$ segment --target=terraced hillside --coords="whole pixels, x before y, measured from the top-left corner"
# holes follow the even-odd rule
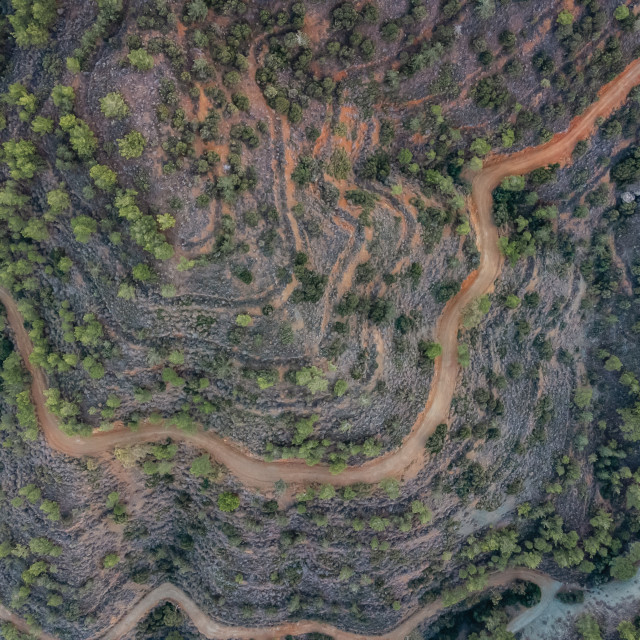
[[[638,363],[636,200],[640,195],[638,30],[633,6],[520,2],[293,3],[216,0],[74,3],[13,0],[0,21],[3,31],[0,299],[6,311],[1,347],[2,415],[0,422],[0,616],[7,639],[35,631],[41,637],[261,638],[321,633],[339,638],[512,638],[531,629],[554,597],[566,602],[607,581],[632,579],[640,554],[637,519]],[[630,583],[627,608],[575,609],[580,637],[634,637],[635,587]]]

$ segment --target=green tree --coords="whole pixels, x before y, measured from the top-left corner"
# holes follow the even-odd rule
[[[240,83],[241,79],[241,74],[237,71],[233,70],[226,73],[223,77],[223,84],[227,87],[233,87]]]
[[[62,547],[55,544],[46,538],[40,537],[30,539],[29,543],[29,547],[32,553],[38,555],[44,555],[52,557],[59,557],[62,553]]]
[[[160,230],[164,231],[174,227],[176,222],[175,217],[168,213],[158,215],[156,219]]]
[[[483,138],[477,138],[472,141],[470,147],[470,151],[481,158],[491,152],[491,147],[490,143]]]
[[[139,71],[147,71],[153,68],[154,64],[153,58],[144,48],[140,48],[131,51],[127,56],[130,65]]]
[[[168,360],[172,365],[179,366],[184,364],[185,358],[183,352],[177,350],[173,350],[169,353]]]
[[[292,440],[294,445],[300,445],[310,436],[311,436],[314,430],[314,424],[319,418],[319,416],[314,414],[306,418],[298,420],[295,425],[296,432]]]
[[[297,385],[302,386],[306,386],[313,394],[326,391],[328,387],[328,381],[325,377],[323,371],[314,365],[308,367],[304,367],[295,373],[295,380]]]
[[[33,132],[39,135],[44,135],[48,134],[52,132],[54,128],[54,124],[52,119],[41,116],[37,116],[33,119],[31,127]]]
[[[39,47],[43,46],[49,41],[49,32],[57,17],[57,9],[55,0],[10,0],[14,11],[8,17],[13,29],[13,35],[19,47],[23,48],[32,46]]]
[[[583,409],[587,407],[591,402],[593,394],[593,389],[588,386],[583,387],[578,387],[574,392],[574,397],[573,399],[574,403],[578,408]]]
[[[260,372],[257,376],[256,381],[260,389],[263,390],[270,388],[278,382],[279,378],[277,370],[265,370]]]
[[[431,511],[428,507],[418,500],[414,500],[411,504],[411,510],[412,514],[417,514],[421,524],[425,524],[429,523],[432,519],[433,515]]]
[[[119,287],[117,297],[130,301],[136,298],[135,286],[129,283],[122,283]]]
[[[177,292],[176,286],[170,283],[166,283],[161,285],[161,296],[165,298],[170,298],[175,296]]]
[[[296,167],[292,172],[291,177],[296,184],[302,187],[311,182],[313,178],[316,166],[315,160],[310,156],[301,156]]]
[[[344,395],[348,389],[348,384],[344,379],[339,379],[334,383],[333,392],[336,397],[340,397]]]
[[[52,500],[43,500],[40,506],[40,510],[47,515],[47,518],[52,521],[55,522],[59,521],[61,517],[60,512],[60,508],[58,503]]]
[[[418,348],[421,356],[431,361],[435,360],[436,358],[442,354],[442,348],[439,343],[433,342],[420,341],[418,344]]]
[[[52,190],[47,193],[47,202],[49,206],[49,211],[50,217],[56,218],[55,217],[69,210],[71,206],[71,200],[63,185],[60,188]]]
[[[640,631],[632,622],[628,621],[623,621],[618,624],[617,630],[621,640],[640,640]]]
[[[581,635],[583,640],[602,640],[600,628],[595,618],[591,614],[586,614],[577,619],[576,625],[576,629]]]
[[[35,113],[37,109],[37,99],[35,95],[28,92],[25,86],[19,83],[14,83],[9,86],[8,93],[4,95],[4,100],[9,104],[20,107],[19,117],[23,122],[28,122]]]
[[[346,179],[351,171],[351,164],[347,152],[342,147],[338,147],[331,155],[327,169],[327,173],[340,181]]]
[[[521,301],[520,300],[517,295],[512,294],[510,294],[506,297],[505,302],[505,306],[510,309],[515,309],[519,306]]]
[[[77,241],[84,244],[88,242],[92,234],[97,231],[97,222],[88,216],[82,215],[76,217],[71,220],[71,226],[74,234]]]
[[[186,381],[182,378],[172,369],[166,366],[162,371],[162,379],[165,383],[170,384],[177,387],[181,387],[185,385]]]
[[[128,159],[136,158],[141,156],[145,147],[146,142],[142,134],[137,131],[133,131],[123,136],[125,137],[117,140],[120,155],[125,158]]]
[[[106,118],[113,119],[120,119],[124,118],[129,114],[130,110],[121,93],[117,92],[111,92],[100,99],[100,107],[103,114]]]
[[[97,347],[103,338],[103,328],[101,324],[93,313],[88,313],[83,316],[83,324],[78,324],[74,329],[74,336],[84,347]]]
[[[634,508],[640,511],[640,485],[636,483],[630,485],[627,489],[626,494],[626,505],[628,509]]]
[[[104,366],[99,362],[92,356],[88,356],[83,359],[82,363],[84,368],[88,372],[90,377],[95,380],[99,380],[103,378],[106,372]]]
[[[618,556],[613,561],[610,568],[610,572],[612,577],[618,580],[626,581],[629,580],[635,576],[637,570],[633,559],[628,556]]]
[[[120,559],[117,553],[111,553],[104,556],[102,563],[104,569],[110,569],[114,567],[119,563]]]
[[[622,4],[618,5],[614,11],[614,16],[616,20],[620,21],[624,21],[629,17],[630,13],[629,6]]]
[[[381,532],[385,530],[390,524],[388,520],[379,516],[372,516],[369,521],[369,525],[374,531]]]
[[[53,89],[51,94],[54,104],[59,110],[65,114],[69,113],[73,110],[75,99],[75,93],[72,86],[56,85]]]
[[[192,463],[190,469],[191,474],[197,477],[204,477],[208,476],[212,473],[213,469],[210,458],[209,454],[205,454],[195,459]]]
[[[427,440],[425,447],[431,454],[436,454],[441,452],[444,447],[448,428],[446,424],[442,423],[437,426],[433,434]]]
[[[85,160],[92,157],[97,149],[98,145],[98,141],[86,122],[72,114],[68,114],[61,117],[59,121],[60,128],[64,131],[68,133],[71,146],[80,158]]]
[[[605,362],[604,366],[605,370],[610,371],[621,371],[623,364],[617,356],[613,355],[608,358]]]
[[[134,279],[142,282],[150,282],[155,280],[155,274],[151,268],[147,264],[143,263],[139,263],[134,266],[132,270],[132,274]]]
[[[4,160],[10,169],[11,177],[16,180],[31,179],[42,165],[41,159],[32,141],[24,140],[11,140],[3,143],[4,156]]]
[[[21,488],[18,492],[19,496],[26,498],[30,504],[34,504],[41,500],[41,491],[35,484],[31,483]]]
[[[105,165],[96,164],[89,170],[90,177],[93,179],[96,186],[103,191],[109,192],[112,191],[118,182],[117,174]]]
[[[41,242],[47,239],[49,235],[44,219],[40,218],[31,218],[22,229],[21,233],[23,237],[31,239],[37,242]]]
[[[525,180],[524,176],[520,175],[512,175],[505,178],[500,185],[504,190],[509,191],[522,191],[525,187]]]
[[[573,14],[569,10],[563,9],[558,15],[556,20],[557,24],[563,26],[567,26],[572,24],[574,20]]]
[[[495,14],[495,0],[475,0],[475,7],[477,15],[482,19],[487,19],[491,17]]]
[[[238,495],[229,491],[223,491],[218,497],[218,506],[222,512],[232,512],[238,509],[240,505],[240,499]]]
[[[485,294],[471,302],[465,309],[463,313],[463,326],[468,329],[476,328],[480,323],[485,315],[489,312],[491,305],[491,301],[488,295]]]

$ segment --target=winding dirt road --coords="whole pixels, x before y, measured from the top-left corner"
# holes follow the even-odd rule
[[[301,461],[279,461],[267,463],[234,444],[212,434],[203,432],[188,434],[173,428],[144,424],[138,432],[120,431],[97,434],[88,438],[67,436],[60,431],[56,418],[46,409],[44,392],[47,387],[44,372],[28,360],[33,347],[16,304],[8,290],[0,289],[0,301],[5,305],[9,323],[14,333],[17,347],[32,377],[31,390],[39,421],[49,445],[60,452],[73,456],[95,455],[119,447],[169,436],[203,448],[247,486],[270,490],[278,479],[294,484],[315,482],[345,485],[357,482],[375,483],[388,476],[411,477],[422,467],[425,442],[438,424],[447,420],[458,373],[457,336],[462,313],[468,304],[491,289],[503,263],[498,247],[498,231],[492,220],[492,191],[506,176],[526,173],[551,163],[568,164],[576,142],[589,136],[598,117],[605,117],[622,104],[631,88],[640,82],[640,60],[635,60],[620,75],[601,89],[598,101],[572,121],[568,130],[555,136],[546,144],[508,155],[492,157],[472,180],[471,219],[477,234],[477,243],[481,256],[479,268],[468,276],[459,292],[446,306],[438,323],[436,338],[442,347],[442,356],[436,360],[433,382],[427,404],[400,448],[357,467],[351,467],[334,477],[325,465],[310,467]],[[204,614],[186,594],[173,585],[163,584],[143,598],[115,625],[101,637],[105,640],[121,638],[154,606],[168,600],[180,605],[205,637],[219,639],[242,638],[264,640],[287,634],[300,634],[314,631],[328,634],[339,640],[362,640],[365,636],[344,631],[325,623],[305,621],[261,629],[224,626]],[[549,577],[534,571],[513,569],[489,577],[489,586],[504,585],[517,578],[536,582],[543,591],[543,599],[537,610],[548,602],[559,585]],[[382,640],[402,640],[418,624],[439,612],[444,607],[439,599],[413,614],[392,631],[376,636]],[[0,608],[0,619],[22,622],[5,609]],[[533,614],[531,610],[525,619],[531,621]]]
[[[212,640],[271,640],[291,635],[297,636],[312,633],[326,634],[337,640],[365,640],[372,637],[381,640],[405,640],[420,623],[434,616],[445,608],[439,599],[416,611],[393,630],[383,634],[359,634],[341,630],[330,624],[316,621],[303,621],[281,624],[266,628],[256,628],[228,626],[216,621],[203,612],[193,600],[181,589],[169,583],[163,583],[138,601],[129,612],[107,631],[93,636],[93,640],[119,640],[128,634],[153,608],[166,602],[172,602],[184,612],[202,635]],[[489,575],[487,588],[506,586],[517,579],[536,583],[541,588],[542,598],[538,605],[526,610],[511,621],[509,631],[518,631],[544,611],[562,585],[543,573],[525,569],[510,569],[505,572]],[[0,605],[0,619],[10,622],[23,632],[29,632],[26,622]],[[57,640],[44,632],[34,634],[40,640]]]
[[[16,628],[19,632],[26,634],[33,634],[33,630],[25,620],[19,617],[4,606],[0,605],[0,621],[8,622]],[[35,634],[38,640],[56,640],[56,638],[44,632],[41,631]]]
[[[336,640],[362,640],[372,637],[381,640],[403,640],[422,622],[435,615],[444,608],[441,600],[439,599],[420,609],[408,617],[392,631],[378,635],[372,634],[364,635],[341,630],[330,624],[316,621],[302,621],[277,625],[266,628],[252,628],[228,626],[214,620],[207,615],[179,588],[169,583],[163,583],[144,597],[117,623],[103,635],[97,636],[102,640],[118,640],[127,634],[152,609],[158,605],[168,601],[177,605],[187,614],[200,633],[211,640],[270,640],[291,635],[295,636],[312,633],[322,633],[330,636]],[[515,580],[524,580],[537,584],[543,593],[540,603],[531,609],[526,610],[512,621],[518,629],[523,627],[517,625],[518,620],[529,622],[542,612],[562,585],[546,575],[536,571],[521,569],[511,569],[504,572],[491,575],[488,580],[487,588],[507,585]]]
[[[176,440],[186,441],[207,451],[246,486],[269,491],[280,478],[289,484],[306,483],[329,483],[335,486],[343,486],[359,482],[374,483],[391,476],[407,479],[416,475],[423,465],[425,443],[438,424],[447,421],[458,374],[457,337],[462,313],[469,303],[490,290],[501,269],[503,259],[498,247],[498,231],[492,219],[492,191],[506,176],[527,173],[538,167],[553,163],[567,164],[577,141],[586,138],[593,131],[597,117],[605,117],[622,104],[631,88],[640,82],[640,60],[635,60],[615,79],[601,89],[598,100],[583,113],[572,121],[568,130],[555,136],[546,144],[508,155],[491,157],[473,179],[470,206],[471,219],[477,235],[477,245],[481,255],[479,268],[469,275],[458,293],[445,306],[436,330],[436,340],[442,345],[442,355],[436,360],[433,380],[426,405],[400,447],[377,458],[347,469],[338,475],[332,475],[327,465],[309,466],[302,460],[264,461],[238,445],[208,432],[185,433],[173,427],[146,423],[136,432],[116,431],[95,434],[88,438],[68,436],[60,431],[56,418],[46,409],[44,392],[48,385],[43,371],[28,360],[33,347],[15,302],[8,290],[0,289],[0,300],[6,307],[9,323],[14,333],[18,349],[32,377],[32,396],[45,437],[52,448],[71,456],[95,455],[112,449],[170,436]]]

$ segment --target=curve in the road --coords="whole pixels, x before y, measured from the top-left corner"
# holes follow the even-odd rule
[[[526,173],[551,163],[566,164],[577,141],[586,138],[594,128],[597,118],[606,116],[622,104],[631,88],[640,81],[640,60],[635,60],[616,78],[601,89],[598,101],[571,122],[569,129],[545,144],[506,156],[493,157],[472,180],[471,217],[477,236],[477,243],[481,256],[479,268],[467,277],[460,291],[446,306],[439,320],[436,336],[442,347],[442,355],[436,362],[433,382],[427,404],[400,448],[357,467],[350,467],[338,476],[331,475],[327,466],[308,467],[303,461],[279,461],[267,463],[213,434],[201,432],[193,434],[146,424],[139,431],[102,433],[86,438],[65,435],[58,427],[57,419],[47,410],[44,393],[47,386],[44,372],[28,360],[33,347],[14,299],[7,290],[0,289],[0,301],[5,305],[9,323],[14,333],[18,349],[32,377],[31,390],[39,421],[50,446],[71,456],[95,455],[115,447],[150,441],[169,435],[175,439],[188,441],[208,451],[247,486],[270,489],[279,478],[291,483],[317,482],[345,485],[357,482],[375,483],[386,477],[415,474],[422,465],[425,441],[439,423],[446,421],[457,378],[457,335],[462,313],[470,301],[490,290],[502,266],[502,257],[498,248],[498,231],[492,220],[492,191],[506,176]],[[304,621],[263,629],[250,629],[224,626],[207,617],[192,600],[177,587],[165,584],[152,591],[102,637],[106,640],[119,638],[156,604],[168,600],[175,602],[189,615],[202,633],[211,638],[252,638],[259,640],[283,634],[298,634],[317,631],[334,636],[338,640],[361,640],[366,636],[343,631],[325,623]],[[444,605],[438,600],[413,614],[392,631],[374,637],[386,640],[398,640],[405,637],[416,625],[440,611]],[[551,579],[537,572],[515,569],[489,577],[489,586],[499,586],[519,577],[538,583],[547,595]]]
[[[412,614],[393,630],[383,634],[359,634],[342,630],[330,624],[316,621],[302,621],[282,624],[264,628],[237,627],[224,625],[205,614],[185,592],[170,583],[164,583],[141,599],[131,610],[103,635],[99,636],[100,640],[117,640],[127,634],[152,609],[158,605],[168,601],[177,605],[187,614],[200,633],[211,640],[270,640],[288,635],[296,636],[313,633],[323,633],[337,640],[362,640],[373,637],[377,640],[403,640],[422,622],[432,617],[445,608],[440,599],[436,600]],[[517,625],[519,618],[528,623],[544,610],[562,585],[543,573],[525,569],[511,569],[489,576],[487,588],[504,586],[516,580],[523,580],[535,583],[541,588],[542,596],[539,604],[512,620],[515,624],[514,631],[523,627]]]
[[[442,355],[435,361],[434,376],[426,405],[400,447],[361,465],[349,467],[338,475],[332,475],[327,465],[309,466],[302,460],[264,461],[236,444],[208,432],[186,433],[175,428],[145,422],[137,432],[115,431],[84,437],[68,436],[59,429],[56,418],[46,409],[44,392],[47,387],[44,372],[28,360],[33,347],[15,302],[8,290],[0,289],[0,300],[6,307],[9,322],[14,332],[18,348],[32,377],[32,396],[43,431],[51,447],[71,456],[95,455],[113,448],[151,441],[167,436],[189,442],[208,451],[218,462],[224,465],[246,486],[269,490],[280,479],[292,484],[316,482],[342,486],[359,482],[374,483],[391,476],[408,478],[414,476],[422,467],[425,443],[438,424],[447,421],[458,372],[458,331],[463,311],[474,299],[490,290],[500,271],[503,261],[498,245],[498,231],[492,219],[492,191],[506,176],[527,173],[538,167],[553,163],[566,164],[577,141],[586,138],[594,128],[597,118],[606,116],[622,104],[631,88],[640,81],[640,60],[635,60],[617,77],[601,89],[598,100],[572,121],[567,131],[556,135],[548,143],[505,156],[495,156],[473,177],[470,210],[481,258],[479,268],[467,277],[459,293],[448,302],[439,318],[435,339],[442,345]]]
[[[303,621],[281,624],[265,628],[256,628],[224,625],[209,616],[181,589],[169,583],[163,583],[141,599],[115,624],[107,631],[93,636],[93,640],[119,640],[135,629],[136,625],[155,607],[169,601],[183,611],[202,635],[211,640],[271,640],[289,635],[296,636],[313,633],[321,633],[330,636],[335,640],[365,640],[370,637],[379,640],[405,640],[420,623],[432,617],[445,608],[441,600],[437,600],[416,611],[391,631],[381,634],[359,634],[342,630],[328,623],[313,621]],[[517,631],[541,614],[562,585],[545,574],[527,569],[510,569],[504,572],[489,575],[487,588],[506,586],[517,579],[535,583],[540,587],[542,595],[540,602],[513,619],[509,625],[509,631]],[[40,640],[57,640],[44,632],[33,632],[26,622],[0,605],[0,618],[10,622],[22,632],[30,632]]]

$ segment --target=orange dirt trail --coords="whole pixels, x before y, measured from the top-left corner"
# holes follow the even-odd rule
[[[341,630],[327,623],[306,620],[290,623],[285,623],[266,628],[252,628],[228,626],[216,621],[203,612],[181,589],[168,583],[164,583],[144,597],[115,625],[105,635],[100,636],[101,640],[118,640],[134,629],[137,623],[154,607],[167,601],[173,602],[187,614],[200,633],[208,638],[218,640],[270,640],[291,635],[297,636],[312,633],[322,633],[330,636],[336,640],[360,640],[373,637],[382,640],[404,640],[419,623],[435,615],[444,608],[440,598],[409,616],[392,631],[382,634],[371,634],[365,635]],[[504,572],[491,575],[488,580],[488,588],[506,585],[517,579],[529,581],[538,584],[542,591],[557,591],[559,584],[549,577],[539,572],[525,569],[511,569]]]
[[[297,622],[279,624],[266,628],[256,628],[228,626],[216,621],[203,612],[197,604],[181,589],[169,583],[163,583],[136,603],[133,608],[107,631],[93,636],[92,640],[119,640],[133,630],[139,622],[155,607],[168,601],[180,607],[202,635],[212,640],[273,640],[290,635],[299,635],[313,633],[322,633],[330,636],[335,640],[363,640],[374,637],[380,640],[405,640],[420,623],[436,615],[445,608],[440,599],[434,601],[410,615],[394,629],[382,634],[360,634],[341,630],[328,623],[304,620]],[[545,574],[527,569],[509,569],[504,572],[490,575],[487,582],[487,588],[506,586],[515,580],[523,580],[535,583],[541,588],[543,598],[537,606],[524,612],[529,623],[542,613],[561,585]],[[25,622],[0,606],[0,619],[8,620],[23,631],[27,631],[28,627]],[[35,632],[34,636],[40,640],[56,640],[47,634]],[[517,622],[519,616],[513,622]]]
[[[209,433],[186,434],[179,431],[146,424],[138,431],[101,433],[88,438],[67,436],[60,431],[56,419],[45,406],[46,381],[42,370],[28,361],[33,347],[15,302],[8,290],[0,289],[0,301],[5,305],[9,323],[14,332],[18,350],[32,376],[31,390],[39,421],[49,444],[55,449],[73,456],[92,455],[140,442],[152,441],[169,435],[178,440],[185,440],[208,451],[248,486],[270,489],[279,478],[289,482],[319,482],[344,485],[356,482],[377,482],[388,476],[415,473],[422,465],[425,440],[439,423],[447,420],[458,371],[457,356],[457,334],[462,312],[473,299],[489,290],[499,273],[503,261],[497,246],[498,232],[492,220],[492,191],[506,176],[527,173],[538,167],[555,162],[567,164],[576,142],[587,137],[593,131],[597,117],[606,116],[622,104],[630,89],[640,81],[640,60],[635,60],[617,77],[601,89],[598,101],[573,121],[567,131],[557,135],[546,144],[509,155],[492,157],[472,181],[471,216],[476,232],[481,258],[479,269],[468,276],[461,290],[446,306],[438,322],[437,337],[442,346],[442,355],[436,362],[434,379],[426,406],[400,448],[358,467],[352,467],[333,477],[326,466],[309,467],[302,461],[265,462],[247,453],[237,446]],[[202,634],[209,638],[228,639],[232,638],[264,640],[289,634],[296,635],[312,632],[326,633],[338,640],[362,640],[365,636],[340,630],[326,623],[307,621],[279,625],[266,629],[225,626],[208,617],[184,592],[171,584],[163,584],[139,601],[121,620],[102,636],[103,640],[115,640],[125,635],[153,607],[168,600],[180,605]],[[441,601],[437,600],[414,613],[392,631],[374,636],[383,640],[399,640],[406,637],[415,626],[444,609]],[[489,577],[488,586],[500,586],[517,579],[529,580],[540,585],[544,594],[557,585],[551,578],[534,571],[513,569]],[[22,626],[23,622],[1,607],[0,618]],[[49,640],[50,636],[39,634],[41,640]]]
[[[477,234],[477,243],[481,256],[479,268],[468,276],[459,293],[448,302],[438,322],[435,339],[442,345],[442,355],[436,360],[433,380],[427,403],[401,446],[397,449],[359,466],[350,467],[338,475],[332,475],[327,465],[308,466],[303,460],[289,460],[266,462],[251,454],[240,446],[208,432],[187,433],[160,425],[145,424],[136,432],[122,431],[99,433],[87,438],[65,435],[58,427],[57,419],[46,408],[44,395],[47,385],[43,371],[28,360],[33,348],[15,301],[7,290],[0,288],[0,301],[5,305],[9,323],[14,332],[18,349],[32,377],[31,390],[39,421],[48,442],[54,449],[72,456],[95,455],[119,447],[171,437],[179,441],[186,441],[207,451],[248,487],[271,491],[275,482],[281,479],[290,484],[329,483],[335,486],[344,486],[358,482],[375,483],[392,476],[407,478],[415,476],[423,466],[425,442],[438,424],[447,421],[458,374],[457,349],[457,336],[462,313],[468,304],[491,288],[501,269],[503,259],[498,248],[498,231],[492,219],[492,191],[506,176],[527,173],[538,167],[556,162],[566,164],[577,141],[585,138],[593,131],[597,117],[606,116],[622,104],[631,88],[640,82],[640,60],[635,60],[617,77],[601,89],[598,100],[581,115],[572,121],[568,130],[541,146],[527,149],[505,156],[494,156],[487,161],[484,168],[472,179],[471,219]]]

